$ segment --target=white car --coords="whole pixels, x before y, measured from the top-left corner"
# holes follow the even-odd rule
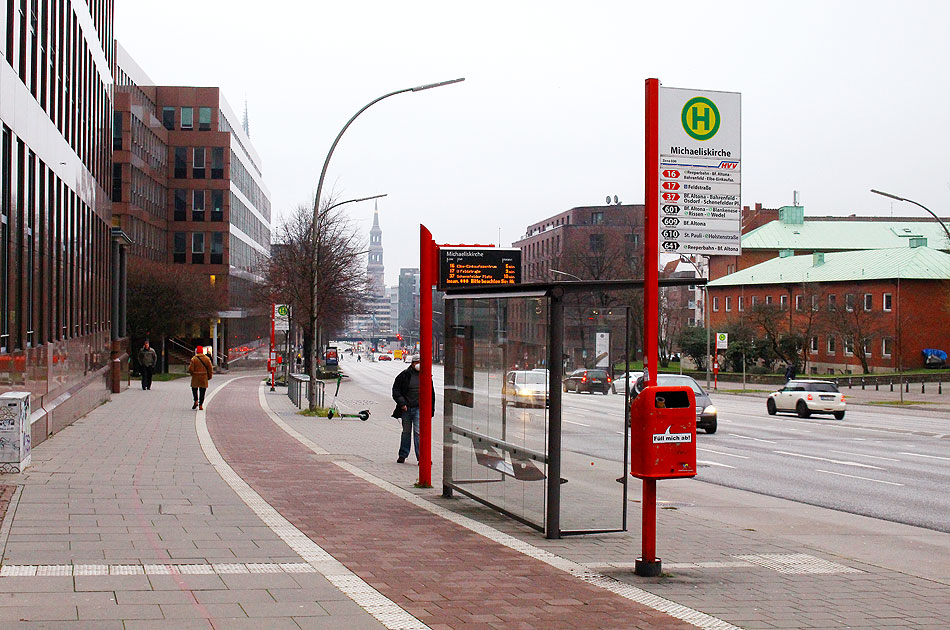
[[[633,391],[634,383],[643,375],[643,371],[631,371],[626,373],[626,375],[622,374],[615,378],[611,385],[611,393],[623,395],[628,387]]]
[[[834,382],[820,380],[797,379],[788,381],[783,388],[770,394],[767,400],[767,411],[771,416],[780,411],[787,412],[795,412],[800,418],[807,418],[813,413],[826,413],[833,414],[836,419],[840,420],[844,418],[846,408],[845,397],[838,389]]]
[[[546,370],[520,370],[507,372],[502,392],[502,402],[504,407],[511,403],[518,407],[526,406],[537,407],[543,407],[549,404],[549,375]]]

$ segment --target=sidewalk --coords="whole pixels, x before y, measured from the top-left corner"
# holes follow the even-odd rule
[[[658,539],[665,575],[646,580],[632,575],[632,564],[640,549],[637,485],[631,485],[630,532],[550,540],[469,500],[440,497],[441,447],[434,442],[433,489],[414,489],[417,467],[394,462],[399,426],[389,416],[392,404],[345,382],[339,402],[373,411],[369,422],[299,417],[282,388],[273,394],[260,386],[260,377],[215,378],[204,413],[192,412],[187,382],[157,383],[152,392],[130,389],[34,450],[32,466],[22,475],[0,475],[0,485],[19,485],[0,531],[0,628],[401,628],[530,630],[536,628],[950,628],[950,535],[836,512],[693,481],[664,482],[659,489]]]

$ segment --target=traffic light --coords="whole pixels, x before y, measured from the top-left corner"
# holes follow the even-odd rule
[[[397,340],[402,341],[403,339],[403,338],[401,334],[397,334]]]

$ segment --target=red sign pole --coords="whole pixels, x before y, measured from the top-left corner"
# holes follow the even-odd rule
[[[644,363],[647,373],[646,385],[654,386],[657,382],[658,353],[659,261],[659,136],[658,125],[660,80],[646,79],[645,92],[645,180],[644,281]],[[656,558],[656,479],[643,479],[642,506],[642,556],[640,560],[646,574],[654,574],[659,562]]]
[[[275,391],[275,384],[276,362],[274,361],[276,342],[275,328],[276,308],[276,304],[272,304],[270,340],[270,347],[268,355],[268,366],[271,373],[271,384],[270,391]]]
[[[432,323],[433,319],[432,288],[436,283],[438,275],[437,267],[438,249],[429,230],[425,226],[420,224],[420,350],[421,357],[419,402],[420,444],[419,478],[418,486],[431,488],[432,470],[431,444],[432,430]]]

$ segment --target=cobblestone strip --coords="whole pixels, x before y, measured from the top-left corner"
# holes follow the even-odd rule
[[[22,486],[0,485],[0,561],[4,556],[4,552],[9,535],[19,498],[22,492]]]
[[[196,415],[196,429],[201,447],[210,463],[234,491],[259,517],[273,531],[307,562],[327,578],[327,580],[390,630],[430,630],[430,628],[391,601],[339,562],[292,524],[270,505],[235,472],[222,457],[210,435],[206,420],[206,412],[200,410]],[[213,398],[228,386],[242,381],[232,380],[211,392],[205,402],[209,407]],[[256,385],[257,377],[250,384]]]

